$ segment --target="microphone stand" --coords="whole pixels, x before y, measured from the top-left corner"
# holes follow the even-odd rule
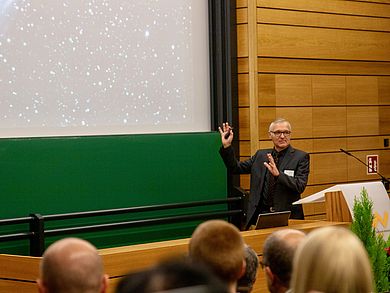
[[[352,157],[361,163],[368,168],[370,168],[367,164],[351,153],[341,148],[340,147],[340,151],[346,154],[347,155]],[[382,180],[382,182],[386,190],[389,190],[390,186],[390,181],[385,177],[378,172],[375,173],[380,176]]]

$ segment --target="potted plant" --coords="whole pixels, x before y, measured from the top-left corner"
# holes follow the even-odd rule
[[[355,197],[353,209],[353,219],[351,229],[360,239],[363,243],[368,253],[371,262],[374,278],[376,290],[378,292],[389,292],[390,288],[390,282],[389,278],[390,268],[390,257],[388,253],[390,241],[390,236],[386,241],[381,234],[377,233],[373,224],[374,217],[373,212],[373,203],[368,196],[367,190],[363,187],[360,198]]]

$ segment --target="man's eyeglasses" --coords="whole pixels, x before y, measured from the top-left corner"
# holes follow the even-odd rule
[[[271,133],[277,137],[281,137],[282,133],[285,137],[289,137],[291,133],[291,131],[270,131],[270,133]]]

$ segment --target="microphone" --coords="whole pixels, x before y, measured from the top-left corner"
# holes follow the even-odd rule
[[[353,155],[349,152],[341,148],[340,147],[340,151],[341,151],[346,154],[353,157]],[[360,159],[356,158],[357,159],[360,161]]]
[[[347,155],[352,157],[361,163],[368,168],[370,168],[367,164],[351,153],[341,148],[340,147],[340,151],[346,154]],[[389,190],[390,186],[390,181],[385,177],[378,172],[375,173],[380,176],[382,180],[382,182],[386,190]]]

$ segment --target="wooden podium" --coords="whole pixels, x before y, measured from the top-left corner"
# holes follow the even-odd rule
[[[326,217],[327,221],[344,222],[352,222],[353,215],[352,217],[354,202],[355,198],[359,198],[363,189],[364,188],[373,204],[373,211],[376,231],[383,234],[386,240],[389,234],[390,223],[388,220],[390,213],[390,200],[382,182],[378,181],[373,182],[364,182],[344,184],[338,184],[309,196],[295,202],[292,204],[300,204],[321,202],[325,201]]]
[[[328,192],[324,193],[325,197],[325,201],[326,219],[327,221],[344,222],[352,222],[352,217],[346,201],[345,200],[343,193],[340,191],[336,191],[332,192]]]

